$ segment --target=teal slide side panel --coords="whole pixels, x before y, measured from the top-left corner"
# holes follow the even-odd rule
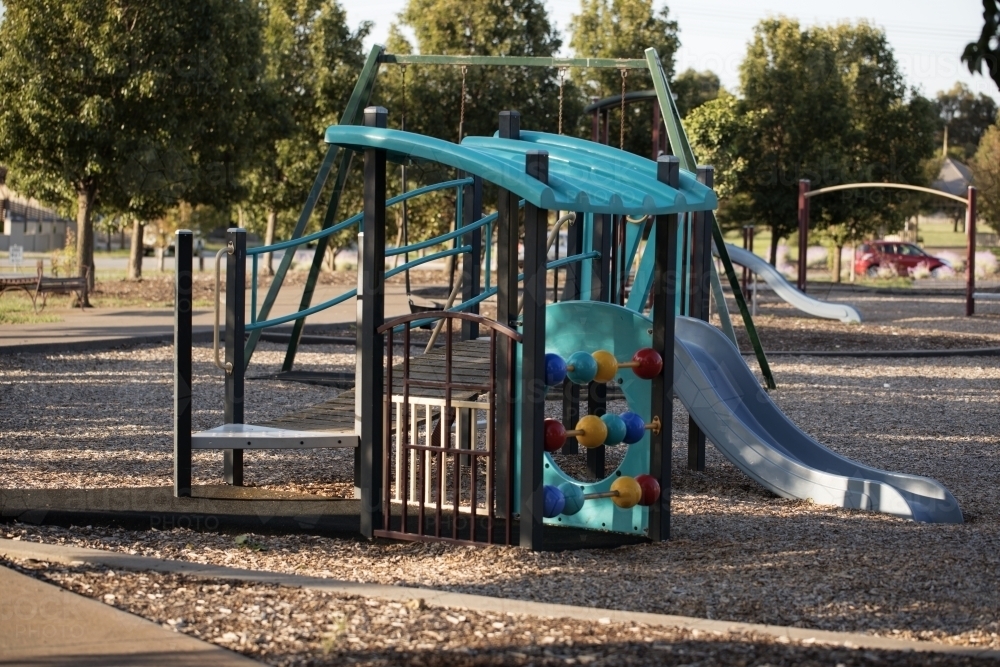
[[[642,173],[649,178],[656,179],[656,165],[652,160],[608,146],[591,141],[563,135],[557,135],[540,132],[521,130],[521,141],[536,144],[541,148],[560,147],[610,162],[621,168],[625,168]],[[713,190],[697,181],[696,175],[687,170],[682,163],[679,189],[688,204],[688,211],[715,210],[718,206],[717,196]]]
[[[620,306],[605,303],[573,301],[550,304],[546,310],[546,351],[568,357],[575,351],[593,352],[601,348],[610,351],[619,359],[630,359],[637,349],[651,345],[651,320]],[[587,500],[577,515],[546,519],[546,523],[590,529],[642,535],[648,527],[648,509],[640,506],[626,510],[618,508],[609,498]],[[629,448],[619,467],[603,480],[593,483],[579,482],[562,471],[550,455],[545,454],[544,469],[544,484],[557,485],[567,482],[576,483],[583,487],[584,493],[607,492],[616,478],[622,475],[634,476],[649,472],[649,434],[633,445],[617,445]],[[651,382],[637,378],[629,369],[624,369],[615,379],[625,395],[628,408],[649,421]],[[519,457],[520,449],[518,445],[516,451]]]

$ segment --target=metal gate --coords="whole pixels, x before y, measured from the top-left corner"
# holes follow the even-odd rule
[[[418,541],[439,541],[466,544],[512,543],[510,476],[501,473],[512,466],[513,401],[497,399],[513,395],[513,372],[497,378],[497,358],[506,358],[505,368],[513,369],[514,349],[521,336],[514,330],[477,315],[454,312],[412,313],[385,323],[378,331],[386,336],[386,389],[383,407],[384,429],[383,492],[384,524],[376,536]],[[411,331],[415,322],[431,317],[443,319],[444,356],[434,351],[411,362]],[[476,341],[453,341],[455,320],[474,322],[484,331]]]

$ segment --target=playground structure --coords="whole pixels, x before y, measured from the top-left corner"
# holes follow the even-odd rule
[[[460,145],[387,128],[386,109],[365,107],[362,124],[329,127],[326,172],[341,149],[348,167],[352,153],[365,155],[365,211],[336,224],[336,193],[320,232],[248,251],[243,230],[229,230],[226,250],[227,278],[225,359],[215,362],[226,374],[226,425],[191,434],[190,233],[179,232],[175,394],[175,495],[190,495],[192,448],[223,449],[227,483],[242,485],[243,449],[353,447],[363,535],[414,540],[512,544],[543,550],[547,525],[663,540],[669,538],[673,395],[679,397],[691,415],[688,466],[704,470],[705,435],[740,469],[779,495],[887,512],[924,521],[962,522],[961,513],[951,493],[930,479],[880,472],[841,458],[795,428],[771,402],[733,344],[707,321],[709,284],[718,284],[710,254],[713,236],[732,286],[738,285],[712,211],[716,205],[709,168],[696,168],[655,52],[648,49],[646,61],[586,61],[585,66],[649,67],[676,155],[653,161],[593,142],[521,129],[517,113],[502,112],[497,137],[466,137]],[[358,301],[356,390],[271,424],[243,425],[243,375],[263,328],[296,322],[286,362],[291,362],[305,316],[355,297]],[[257,308],[257,256],[315,241],[319,258],[329,234],[359,225],[359,287],[317,306],[307,302],[315,283],[307,283],[300,311],[267,320],[276,287]],[[416,265],[453,255],[462,257],[462,302],[447,311],[419,312],[385,321],[384,280]],[[447,187],[457,191],[456,229],[434,239],[387,251],[385,233],[386,207]],[[386,163],[427,160],[459,171],[456,179],[386,198]],[[565,396],[587,385],[591,414],[581,420],[572,400],[558,429],[543,418],[546,392],[563,380]],[[551,211],[575,211],[570,256],[547,263],[548,218]],[[444,351],[427,364],[411,356],[411,329],[436,320],[444,330]],[[595,483],[569,478],[550,454],[557,448],[570,452],[583,443]],[[358,102],[367,101],[377,64],[404,61],[375,49],[359,84]],[[608,416],[603,405],[606,382],[618,384],[632,416]],[[546,271],[567,267],[566,299],[547,304]],[[454,246],[386,271],[386,257],[445,243]],[[617,469],[604,475],[603,447],[628,446]],[[496,212],[483,216],[483,183],[499,187]],[[409,61],[484,64],[483,59],[407,55]],[[503,59],[505,64],[559,66],[559,59]],[[496,226],[498,278],[490,285],[490,247]],[[478,304],[496,295],[497,319],[479,316]],[[522,217],[525,253],[523,275],[518,275],[517,250]],[[247,261],[251,263],[250,323],[246,322],[245,286]],[[314,206],[326,176],[321,174],[305,208]],[[621,289],[616,302],[611,287],[632,282],[627,301]],[[774,386],[763,355],[759,356],[766,383]],[[340,169],[334,191],[341,191],[347,169]],[[753,324],[738,295],[744,320]],[[286,252],[279,276],[292,256]]]

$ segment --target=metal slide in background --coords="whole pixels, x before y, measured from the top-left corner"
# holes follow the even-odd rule
[[[877,511],[925,522],[942,523],[963,523],[963,516],[955,498],[944,486],[930,478],[884,471],[865,466],[837,454],[813,439],[793,424],[770,399],[731,342],[716,328],[698,320],[679,316],[676,321],[675,366],[675,393],[714,446],[744,473],[774,493],[787,498],[811,499],[820,504]]]
[[[849,305],[822,301],[811,297],[803,293],[786,280],[783,275],[762,258],[742,248],[727,243],[726,247],[733,262],[749,269],[763,278],[780,298],[805,313],[824,319],[836,319],[846,323],[861,323],[860,313],[853,307]]]

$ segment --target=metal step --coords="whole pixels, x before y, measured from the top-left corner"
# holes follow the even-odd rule
[[[313,431],[295,430],[245,424],[226,424],[207,430],[192,434],[192,449],[300,449],[323,448],[358,448],[358,436],[353,432]]]

